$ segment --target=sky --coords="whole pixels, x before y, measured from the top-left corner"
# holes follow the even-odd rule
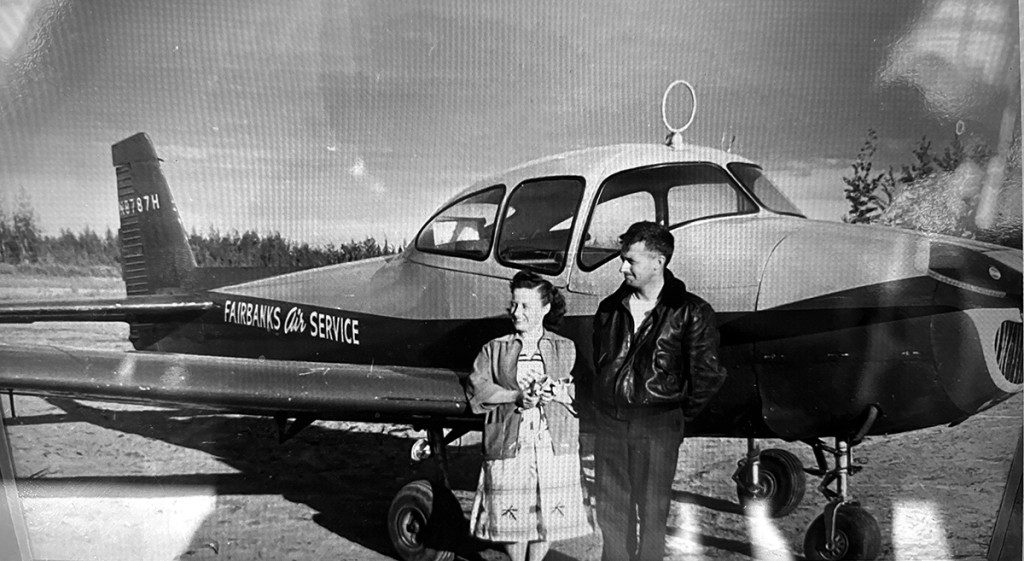
[[[627,142],[661,142],[666,135],[660,112],[662,93],[671,81],[684,78],[696,87],[698,103],[694,124],[683,134],[687,142],[720,147],[734,136],[733,151],[762,164],[778,185],[809,217],[835,221],[846,211],[842,182],[870,127],[879,133],[876,169],[911,161],[911,151],[923,135],[944,147],[958,127],[968,137],[995,146],[1006,106],[1018,107],[1019,73],[1019,16],[1013,0],[901,2],[689,2],[442,2],[186,0],[0,0],[0,207],[9,211],[23,195],[29,197],[44,231],[117,228],[116,188],[109,145],[142,130],[154,140],[185,228],[272,232],[312,243],[341,243],[370,236],[395,242],[410,240],[439,205],[469,183],[527,160],[582,147]],[[688,114],[687,99],[673,95],[672,118]]]

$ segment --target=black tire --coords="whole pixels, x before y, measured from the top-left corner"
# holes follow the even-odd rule
[[[793,454],[783,449],[768,449],[760,453],[759,472],[759,483],[762,488],[762,492],[755,492],[743,483],[749,480],[749,465],[744,467],[741,477],[741,482],[737,483],[737,494],[742,505],[746,507],[756,501],[763,501],[767,506],[768,513],[771,518],[779,518],[789,515],[799,506],[806,492],[806,477],[801,461]]]
[[[848,504],[840,507],[836,515],[835,542],[837,551],[831,552],[825,548],[825,523],[824,514],[818,516],[810,525],[805,536],[804,545],[805,559],[834,561],[843,560],[874,560],[881,554],[881,535],[877,521],[864,508],[854,504]]]
[[[387,526],[392,545],[400,558],[406,561],[452,561],[455,555],[453,551],[444,550],[429,546],[431,533],[428,528],[428,524],[432,523],[431,516],[433,510],[434,494],[431,483],[426,480],[417,480],[407,484],[400,489],[391,503],[387,517]]]

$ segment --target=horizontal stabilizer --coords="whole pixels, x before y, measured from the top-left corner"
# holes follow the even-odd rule
[[[48,321],[146,322],[169,321],[184,321],[192,319],[204,312],[214,309],[215,305],[212,301],[189,301],[171,296],[151,296],[122,299],[90,300],[55,302],[21,303],[0,305],[0,323],[28,323]]]
[[[325,420],[376,420],[382,422],[409,422],[426,417],[459,418],[469,413],[459,372],[445,369],[249,359],[166,353],[109,351],[89,349],[0,345],[0,389],[10,389],[18,393],[113,400],[160,405],[188,406],[263,415],[285,412],[295,415],[306,414]]]

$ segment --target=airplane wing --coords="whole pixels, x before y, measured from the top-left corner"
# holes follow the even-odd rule
[[[317,419],[388,422],[413,422],[427,417],[467,421],[468,408],[459,373],[454,370],[276,360],[266,360],[152,352],[98,350],[43,346],[13,346],[0,344],[0,388],[28,394],[88,398],[216,409],[239,413],[265,415],[309,416]]]

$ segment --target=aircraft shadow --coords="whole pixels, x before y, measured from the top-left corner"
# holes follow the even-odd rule
[[[744,510],[739,503],[718,498],[703,495],[686,491],[673,490],[671,497],[673,501],[691,504],[701,507],[729,514],[743,514]]]
[[[116,411],[88,406],[71,399],[49,398],[45,401],[65,411],[66,415],[21,416],[5,421],[9,425],[72,422],[81,422],[205,452],[239,472],[235,474],[182,474],[155,476],[48,477],[44,474],[21,474],[19,486],[29,495],[44,493],[48,484],[72,484],[90,495],[107,496],[128,485],[142,494],[181,487],[201,486],[214,489],[218,495],[280,495],[292,502],[304,504],[314,510],[314,522],[345,539],[389,557],[394,555],[384,523],[393,495],[407,481],[435,476],[434,462],[413,463],[409,457],[412,440],[405,434],[348,431],[311,425],[286,442],[279,444],[276,425],[272,418],[227,415],[189,409]],[[453,491],[475,491],[481,458],[476,446],[449,447],[449,481]],[[466,560],[481,559],[479,552],[491,545],[468,539],[458,554]]]
[[[194,449],[212,456],[239,472],[230,474],[181,474],[138,476],[51,477],[45,474],[21,474],[20,490],[28,496],[44,494],[65,484],[94,497],[115,496],[120,490],[130,486],[134,495],[160,494],[177,488],[202,487],[213,489],[218,495],[278,495],[313,509],[312,520],[325,529],[353,543],[390,557],[394,555],[384,523],[394,493],[410,480],[437,476],[435,462],[413,462],[408,458],[412,440],[401,428],[390,432],[362,432],[311,425],[283,444],[278,442],[276,425],[272,418],[228,415],[218,412],[190,409],[115,411],[86,405],[73,399],[47,397],[46,401],[66,413],[20,416],[6,421],[10,426],[80,422]],[[449,484],[460,496],[471,496],[475,489],[482,459],[477,446],[453,447],[448,446]],[[673,490],[672,500],[731,514],[743,513],[739,503],[686,491]],[[496,545],[467,538],[457,551],[460,558],[470,561],[495,558]],[[748,542],[702,534],[698,537],[703,545],[751,557],[752,545]],[[592,467],[592,458],[587,456],[591,443],[583,439],[584,468]],[[556,560],[572,558],[553,549],[546,558]],[[199,532],[192,540],[206,540]]]

